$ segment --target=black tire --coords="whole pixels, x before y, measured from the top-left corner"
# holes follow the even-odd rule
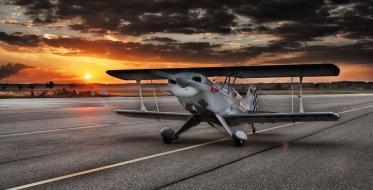
[[[172,139],[163,137],[163,140],[164,144],[172,144]]]
[[[173,129],[169,128],[162,128],[161,131],[161,135],[164,143],[167,144],[171,144],[174,138],[175,131]]]
[[[237,147],[240,147],[244,145],[246,141],[241,140],[237,139],[234,139],[234,142]]]

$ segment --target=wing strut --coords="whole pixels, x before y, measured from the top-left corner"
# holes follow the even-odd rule
[[[293,114],[294,110],[294,105],[293,107],[294,103],[294,99],[293,84],[293,77],[291,77],[291,104],[292,108],[291,109]]]
[[[141,80],[136,80],[137,87],[140,98],[140,103],[141,107],[140,110],[144,112],[148,111],[144,103],[142,94],[141,85]]]
[[[303,76],[300,76],[300,106],[299,111],[300,113],[304,113],[303,100],[303,87],[302,89]]]
[[[159,112],[159,108],[157,99],[155,91],[154,85],[151,79],[151,84],[153,89],[153,93],[155,101],[157,112]]]
[[[228,133],[231,137],[233,134],[232,130],[231,129],[228,125],[224,119],[224,118],[217,114],[216,113],[216,118],[218,119],[220,123]]]

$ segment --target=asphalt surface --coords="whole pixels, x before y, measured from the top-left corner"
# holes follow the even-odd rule
[[[331,111],[340,113],[341,119],[335,122],[257,124],[258,134],[248,136],[248,142],[242,147],[235,147],[229,139],[217,130],[205,124],[201,124],[182,135],[178,141],[170,145],[163,144],[159,132],[162,127],[171,127],[176,129],[183,123],[179,121],[160,121],[125,117],[114,114],[112,109],[138,109],[138,98],[24,99],[0,99],[0,189],[15,188],[46,189],[224,189],[373,189],[373,94],[359,94],[357,95],[317,95],[305,97],[305,111]],[[273,111],[291,111],[289,96],[260,96],[259,109]],[[159,97],[160,111],[184,111],[174,97]],[[153,98],[146,98],[146,103],[149,109],[155,109]],[[247,124],[238,127],[249,134],[251,130]]]

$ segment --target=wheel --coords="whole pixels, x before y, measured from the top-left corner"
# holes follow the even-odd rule
[[[232,138],[236,146],[242,146],[247,140],[247,135],[242,131],[238,130],[236,131],[232,134]]]
[[[161,135],[163,140],[165,144],[171,144],[173,139],[174,139],[173,137],[175,133],[175,131],[173,129],[169,128],[165,127],[167,128],[162,128],[161,131]]]
[[[243,146],[246,141],[245,141],[238,139],[234,139],[234,142],[237,147]]]

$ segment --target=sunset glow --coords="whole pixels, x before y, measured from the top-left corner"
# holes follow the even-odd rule
[[[92,74],[91,73],[88,73],[84,74],[84,79],[89,80],[93,79],[92,78]]]

